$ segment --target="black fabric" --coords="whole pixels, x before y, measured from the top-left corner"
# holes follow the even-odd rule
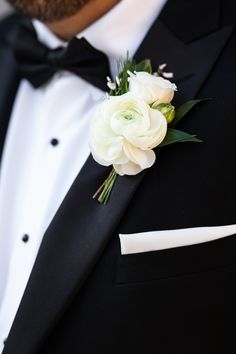
[[[5,36],[9,33],[9,29],[13,30],[15,26],[21,19],[21,15],[15,14],[10,17],[3,20],[0,24],[0,83],[0,94],[1,98],[0,103],[0,159],[1,159],[5,138],[9,122],[10,115],[19,83],[20,79],[15,61],[14,56],[12,52],[7,45]]]
[[[222,240],[191,246],[141,254],[121,256],[118,233],[127,234],[131,233],[182,228],[235,224],[236,131],[235,86],[236,74],[235,69],[236,53],[235,14],[234,1],[188,0],[170,0],[157,21],[153,25],[136,54],[139,59],[151,57],[155,66],[165,61],[174,71],[179,90],[176,102],[181,103],[188,97],[212,97],[212,101],[203,104],[181,123],[181,128],[200,137],[204,142],[200,144],[182,144],[165,148],[159,153],[155,166],[139,176],[118,178],[110,203],[105,208],[90,198],[109,171],[95,163],[90,157],[78,176],[45,234],[31,277],[5,347],[4,354],[78,354],[113,353],[158,354],[229,354],[235,352],[234,320],[236,316],[236,253],[235,234]],[[0,102],[5,111],[11,111],[3,99],[17,85],[9,79],[15,67],[13,60],[8,67],[3,65],[10,56],[9,50],[0,48],[1,72],[8,71],[0,85]],[[195,10],[198,6],[204,10],[204,19],[202,13]]]
[[[38,41],[36,33],[30,21],[25,21],[12,32],[11,32],[8,39],[18,63],[19,72],[22,78],[26,78],[36,89],[44,84],[57,72],[63,70],[69,71],[75,74],[99,88],[105,91],[107,90],[106,81],[106,77],[110,75],[109,63],[106,55],[92,47],[85,38],[79,39],[76,37],[70,41],[66,47],[61,47],[54,49],[50,49],[42,43]]]

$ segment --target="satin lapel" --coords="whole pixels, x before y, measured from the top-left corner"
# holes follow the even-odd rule
[[[146,173],[133,177],[126,177],[118,178],[110,201],[107,206],[100,205],[92,199],[93,193],[108,174],[107,170],[94,162],[90,156],[67,195],[45,235],[28,284],[5,347],[4,354],[32,354],[36,352],[68,306],[91,272],[118,225],[129,203]],[[182,101],[195,95],[203,83],[216,61],[218,56],[230,35],[231,29],[223,29],[188,45],[177,39],[161,22],[157,20],[136,55],[137,60],[150,57],[156,65],[163,62],[168,62],[170,69],[174,71],[178,80],[180,93],[178,101]],[[196,55],[201,60],[200,64],[194,56]],[[157,35],[161,36],[159,42]]]
[[[14,60],[10,51],[5,47],[0,44],[0,162],[1,160],[2,152],[6,134],[10,116],[12,108],[16,94],[19,83],[19,79],[17,75],[17,72]]]
[[[152,59],[153,67],[157,69],[159,64],[167,63],[167,71],[173,72],[174,76],[174,81],[178,87],[178,91],[176,95],[175,104],[177,105],[182,103],[182,102],[193,98],[198,92],[214,66],[219,56],[227,42],[233,30],[233,27],[225,27],[204,37],[187,44],[180,40],[166,27],[161,20],[157,20],[151,29],[148,35],[135,55],[137,61],[144,59],[147,54]]]
[[[45,335],[56,322],[95,265],[103,250],[118,224],[126,208],[142,178],[143,174],[133,177],[123,177],[118,179],[109,202],[107,206],[102,206],[91,197],[107,175],[108,171],[96,163],[90,156],[77,178],[44,237],[31,277],[5,348],[4,354],[10,353],[25,354],[35,353]]]

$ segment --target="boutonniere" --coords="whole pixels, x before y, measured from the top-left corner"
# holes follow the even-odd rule
[[[100,203],[107,204],[114,185],[118,176],[130,175],[130,176],[138,174],[143,170],[152,167],[156,160],[156,152],[165,146],[175,143],[192,142],[197,143],[202,142],[195,135],[191,135],[185,132],[175,129],[178,122],[198,103],[203,100],[193,100],[187,102],[177,109],[171,103],[177,90],[177,86],[166,78],[171,78],[172,74],[163,72],[165,66],[161,65],[158,69],[158,73],[153,73],[150,60],[145,60],[137,64],[133,61],[126,59],[123,63],[119,63],[119,73],[116,78],[116,82],[112,82],[108,77],[108,85],[110,92],[102,103],[98,105],[91,122],[90,137],[90,146],[92,155],[95,161],[104,166],[112,166],[113,168],[105,181],[97,191],[93,197],[98,199]]]

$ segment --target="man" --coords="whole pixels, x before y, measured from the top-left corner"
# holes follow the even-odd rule
[[[218,354],[235,352],[234,329],[236,288],[235,171],[235,64],[236,46],[234,1],[204,0],[135,1],[97,0],[10,0],[11,4],[24,15],[17,13],[0,24],[0,138],[2,151],[0,197],[0,337],[3,354],[87,354],[104,353]],[[116,76],[116,59],[126,55],[127,51],[138,61],[147,58],[151,58],[154,68],[163,63],[167,63],[177,85],[176,106],[194,97],[213,98],[201,106],[180,126],[189,132],[196,134],[203,140],[203,144],[175,145],[161,151],[153,168],[133,177],[119,177],[108,205],[102,206],[91,197],[107,175],[107,169],[97,164],[89,154],[88,135],[90,118],[94,108],[104,95],[107,74]],[[119,234],[128,234],[132,244],[140,237],[146,242],[153,236],[153,246],[147,252],[141,247],[137,253],[121,251]],[[69,51],[70,60],[79,60],[75,71],[64,70],[66,63],[60,61],[59,56]],[[87,45],[95,56],[82,62],[81,57],[87,55]],[[159,245],[162,236],[163,248]]]

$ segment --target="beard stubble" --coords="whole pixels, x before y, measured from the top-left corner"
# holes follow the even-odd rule
[[[83,7],[87,4],[93,0],[7,0],[9,4],[11,4],[16,10],[21,12],[28,16],[39,20],[45,23],[50,23],[63,20],[70,17],[74,15]]]

